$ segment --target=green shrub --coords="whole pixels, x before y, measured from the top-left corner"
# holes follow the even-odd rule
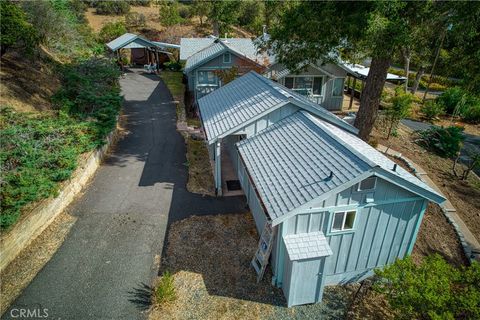
[[[191,18],[192,14],[192,13],[189,6],[188,5],[180,4],[178,6],[178,10],[179,16],[183,19],[187,19]]]
[[[443,157],[455,157],[461,149],[462,143],[464,139],[462,127],[452,126],[446,128],[442,127],[436,127],[436,126],[424,131],[419,132],[420,140],[421,144],[437,153],[439,155]]]
[[[122,35],[127,32],[127,30],[124,22],[119,21],[117,22],[108,22],[104,24],[100,31],[98,37],[100,42],[107,43]]]
[[[400,260],[382,270],[377,269],[375,273],[379,279],[373,286],[374,290],[385,295],[389,304],[397,313],[397,318],[404,319],[480,319],[480,264],[474,261],[470,267],[456,268],[449,264],[438,254],[426,258],[420,265],[416,265],[410,257]]]
[[[464,121],[477,124],[480,123],[480,99],[479,102],[466,108],[465,109],[462,113],[462,118]]]
[[[420,107],[420,111],[427,120],[433,120],[444,114],[444,111],[443,106],[437,103],[433,100],[428,100]]]
[[[2,146],[0,153],[0,165],[2,173],[0,196],[0,229],[7,229],[16,222],[25,206],[33,202],[55,195],[58,189],[58,183],[69,178],[76,167],[79,155],[105,143],[104,137],[112,131],[116,123],[116,117],[122,104],[118,82],[119,72],[113,64],[104,59],[93,58],[65,66],[63,72],[62,88],[51,98],[57,110],[53,113],[44,113],[40,115],[17,113],[7,108],[2,108],[0,115]]]
[[[468,122],[476,123],[480,122],[480,97],[475,96],[462,89],[458,87],[454,87],[449,89],[437,98],[437,103],[443,106],[448,114],[454,114],[460,116],[464,120]]]
[[[162,1],[159,6],[159,10],[160,22],[165,26],[170,26],[181,23],[183,20],[179,13],[179,6],[177,2],[175,1]]]
[[[126,27],[127,27],[129,31],[134,30],[132,31],[145,27],[146,23],[146,19],[144,14],[139,13],[135,12],[131,12],[126,15],[125,20]]]
[[[160,280],[155,290],[155,298],[157,302],[157,303],[162,304],[173,301],[176,299],[176,294],[174,284],[174,279],[170,272],[169,271],[165,271],[160,279]]]
[[[165,68],[172,71],[178,71],[182,70],[183,66],[184,65],[180,62],[176,61],[169,61],[164,64]]]
[[[463,90],[459,87],[452,87],[447,90],[441,95],[437,98],[437,103],[443,107],[446,113],[451,114],[453,114],[455,110],[460,104],[465,94]]]
[[[99,1],[95,3],[96,8],[96,12],[97,14],[106,15],[122,15],[128,13],[130,10],[130,5],[128,2],[124,1]]]
[[[406,117],[410,114],[412,106],[413,99],[413,95],[409,93],[405,93],[403,87],[400,86],[395,89],[395,95],[390,99],[391,105],[385,112],[388,125],[387,140],[393,132],[395,132],[400,120]]]
[[[152,0],[128,0],[128,3],[133,6],[143,6],[147,7],[151,6]]]

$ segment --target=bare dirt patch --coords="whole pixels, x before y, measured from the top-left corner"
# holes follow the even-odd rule
[[[50,97],[58,90],[61,84],[59,75],[55,69],[55,65],[59,64],[41,47],[37,57],[28,57],[24,54],[14,51],[7,52],[0,60],[0,105],[5,106],[9,106],[20,112],[42,111],[51,109]]]
[[[61,245],[75,222],[77,219],[65,212],[57,217],[44,232],[43,232],[6,267],[1,274],[1,289],[0,310],[1,315],[22,291],[34,278],[37,274],[51,258]]]
[[[164,319],[322,319],[342,318],[351,289],[347,287],[336,286],[325,288],[324,303],[286,308],[282,291],[270,285],[271,273],[267,268],[267,273],[260,283],[256,284],[256,274],[249,264],[258,244],[258,235],[251,214],[242,214],[193,217],[172,224],[169,231],[166,254],[162,262],[161,272],[168,270],[173,274],[177,297],[176,301],[160,306],[154,306],[149,316],[149,320]]]
[[[428,175],[441,190],[453,205],[462,219],[467,225],[472,233],[480,240],[480,180],[472,173],[466,181],[462,181],[455,177],[452,172],[453,161],[438,156],[431,152],[426,150],[415,142],[416,136],[402,125],[401,125],[398,131],[398,136],[393,136],[387,141],[384,134],[381,130],[374,130],[373,136],[378,142],[403,154],[419,165],[426,171]],[[465,166],[458,164],[459,168],[463,168]]]
[[[214,185],[212,169],[207,149],[204,140],[195,140],[191,137],[186,137],[187,152],[188,172],[189,176],[187,186],[188,191],[195,193],[198,193],[206,195],[214,195]]]

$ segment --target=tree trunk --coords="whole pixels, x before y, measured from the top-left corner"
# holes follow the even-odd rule
[[[366,141],[367,141],[374,125],[378,110],[381,96],[390,63],[390,58],[373,58],[371,62],[369,73],[367,77],[365,86],[362,92],[360,102],[360,107],[355,120],[355,125],[359,130],[359,137]]]
[[[213,35],[217,37],[219,37],[219,25],[218,21],[213,21],[212,23],[213,31]]]
[[[403,50],[402,48],[402,53],[404,60],[404,68],[405,76],[407,79],[405,83],[405,92],[409,91],[408,90],[409,72],[409,68],[411,56],[410,50],[404,48]]]
[[[420,81],[423,76],[425,72],[425,68],[424,67],[420,67],[416,74],[415,80],[411,89],[411,93],[414,94],[415,94],[418,89]]]

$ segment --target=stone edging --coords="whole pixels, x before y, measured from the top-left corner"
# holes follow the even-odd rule
[[[18,255],[24,249],[50,225],[60,213],[64,211],[80,192],[94,174],[105,156],[109,148],[117,138],[118,134],[117,126],[106,138],[106,143],[101,147],[89,153],[85,160],[80,163],[70,179],[61,185],[61,189],[57,196],[40,201],[33,209],[23,215],[21,219],[10,230],[0,235],[0,272],[2,272],[8,264],[14,260]],[[117,124],[119,118],[117,115]]]
[[[451,208],[446,208],[445,205],[439,205],[442,212],[453,227],[462,246],[462,248],[466,257],[470,263],[475,260],[478,260],[480,257],[472,252],[472,247],[466,242],[465,237],[461,229],[457,223],[453,218],[451,212],[455,213],[456,209],[451,206]],[[416,177],[428,185],[431,185],[422,177],[427,176],[428,178],[428,174],[422,170],[418,170],[415,164],[409,159],[405,157],[400,153],[382,145],[378,145],[377,150],[385,154],[392,156],[405,162],[408,168],[413,171]],[[380,148],[385,148],[385,151],[380,150]]]

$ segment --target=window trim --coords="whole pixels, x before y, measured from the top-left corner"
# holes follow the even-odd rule
[[[345,78],[339,77],[337,77],[332,79],[332,94],[331,92],[332,97],[337,97],[335,98],[343,97],[343,93],[345,84]],[[334,95],[335,85],[335,81],[339,79],[342,79],[342,83],[341,94],[339,95]]]
[[[198,70],[197,72],[196,83],[196,87],[219,87],[220,85],[218,77],[217,77],[213,71],[214,70]],[[207,73],[211,72],[213,74],[216,79],[215,83],[204,83],[200,82],[200,73],[203,72]],[[208,79],[208,76],[207,77]]]
[[[357,184],[357,192],[370,192],[375,190],[376,189],[377,181],[378,180],[377,176],[371,176],[361,181]],[[369,178],[374,178],[375,180],[373,188],[369,189],[365,189],[361,190],[360,188],[361,184],[364,180],[371,179]]]
[[[331,212],[330,233],[331,234],[349,233],[355,231],[356,222],[357,220],[357,216],[358,210],[356,209],[349,209],[351,210],[347,210],[333,211]],[[342,227],[341,230],[334,230],[335,216],[335,215],[339,213],[343,213]],[[354,212],[354,219],[353,223],[352,228],[348,229],[345,229],[345,224],[347,216],[349,212]]]
[[[301,74],[299,75],[287,75],[284,77],[283,78],[282,84],[285,85],[285,80],[287,77],[294,78],[294,79],[291,90],[295,91],[296,89],[292,88],[295,86],[295,78],[303,77],[322,78],[321,93],[319,94],[313,94],[313,87],[312,88],[312,94],[310,94],[314,97],[324,97],[325,95],[325,88],[326,80],[327,76],[323,75],[302,74]],[[312,86],[313,86],[314,80],[312,82]]]
[[[227,52],[223,54],[223,63],[231,63],[232,61],[232,57],[230,52]],[[229,57],[228,62],[226,59],[227,55]]]

